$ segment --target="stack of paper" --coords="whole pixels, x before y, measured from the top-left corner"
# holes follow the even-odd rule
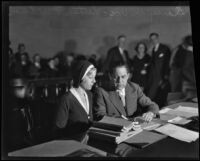
[[[153,130],[161,125],[161,124],[154,121],[153,120],[150,122],[145,121],[144,117],[139,116],[137,117],[133,120],[140,123],[138,124],[140,124],[142,129],[145,130]]]
[[[192,131],[178,126],[171,124],[167,124],[163,126],[156,129],[154,130],[164,134],[179,140],[187,142],[191,142],[197,140],[199,137],[199,133],[197,132]]]
[[[120,118],[116,118],[112,117],[104,116],[105,117],[101,120],[97,122],[94,122],[93,126],[89,129],[89,133],[90,137],[94,137],[105,140],[117,143],[118,144],[135,135],[141,132],[143,130],[140,128],[137,129],[139,130],[131,130],[133,126],[133,122]],[[123,127],[127,129],[129,130],[122,131],[122,129]]]
[[[124,127],[126,127],[132,124],[132,122],[121,118],[117,118],[106,116],[104,116],[103,119],[97,122],[95,122],[94,121],[93,126],[98,128],[110,130],[117,131],[122,131],[120,130]]]

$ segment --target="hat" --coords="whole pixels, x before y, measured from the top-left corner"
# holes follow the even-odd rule
[[[80,60],[82,61],[78,61],[74,64],[73,71],[73,85],[74,87],[78,87],[79,86],[81,81],[83,78],[92,67],[94,67],[91,63],[85,60]]]
[[[10,82],[10,86],[13,87],[22,87],[27,85],[27,81],[25,79],[17,78],[16,79],[12,79]]]

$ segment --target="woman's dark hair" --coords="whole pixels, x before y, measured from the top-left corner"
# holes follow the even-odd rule
[[[140,44],[143,44],[145,48],[145,52],[144,50],[145,54],[147,51],[147,45],[143,42],[138,42],[135,48],[135,51],[138,52],[138,49]]]

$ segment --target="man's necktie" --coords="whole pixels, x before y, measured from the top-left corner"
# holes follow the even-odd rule
[[[120,91],[118,91],[118,93],[120,97],[123,104],[123,106],[124,108],[126,104],[125,101],[125,95]]]

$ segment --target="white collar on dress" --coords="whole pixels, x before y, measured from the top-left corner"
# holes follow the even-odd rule
[[[79,94],[76,89],[77,88],[72,88],[74,87],[70,88],[70,91],[76,98],[82,106],[88,115],[89,115],[89,102],[88,98],[87,93],[83,90],[84,95],[86,99],[86,107],[85,105],[82,101]]]

